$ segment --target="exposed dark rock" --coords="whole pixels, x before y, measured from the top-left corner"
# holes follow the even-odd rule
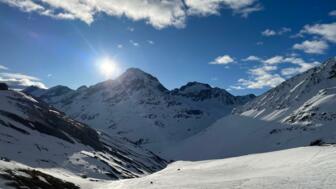
[[[8,85],[5,83],[0,83],[0,90],[8,90]]]

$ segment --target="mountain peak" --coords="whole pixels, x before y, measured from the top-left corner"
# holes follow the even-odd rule
[[[198,81],[191,81],[193,82],[189,82],[178,89],[173,90],[173,93],[186,94],[192,94],[197,95],[203,91],[208,91],[216,88],[211,87],[209,84],[197,82]]]
[[[127,78],[138,79],[152,79],[158,81],[158,79],[151,75],[138,68],[128,68],[119,78],[123,79]]]
[[[212,89],[212,87],[208,84],[203,83],[195,81],[191,82],[189,82],[185,85],[180,88],[181,91],[192,90],[195,92],[200,92],[198,91]]]
[[[147,87],[151,86],[157,88],[161,91],[168,91],[159,81],[158,79],[150,74],[147,73],[138,68],[129,68],[119,77],[115,80],[117,81],[124,84],[129,86],[130,87],[135,86],[133,87],[140,88]]]

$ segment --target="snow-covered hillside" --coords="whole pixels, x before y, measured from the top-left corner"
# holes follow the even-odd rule
[[[111,137],[101,132],[97,132],[93,129],[83,124],[69,118],[59,111],[20,92],[4,90],[0,90],[0,155],[1,159],[6,159],[13,160],[32,167],[53,169],[58,168],[76,175],[84,177],[111,179],[131,178],[154,172],[163,168],[166,166],[166,161],[160,158],[151,152],[141,148],[123,139],[116,137]]]
[[[318,188],[329,189],[334,189],[336,185],[336,146],[316,146],[314,147],[303,147],[280,151],[258,154],[218,160],[196,161],[197,162],[182,161],[174,162],[164,169],[151,175],[139,178],[116,181],[98,180],[90,180],[66,173],[56,169],[34,169],[12,161],[10,162],[0,161],[0,188],[12,188],[5,184],[12,183],[19,183],[18,185],[25,186],[35,184],[34,186],[44,186],[44,188],[52,188],[51,185],[56,186],[56,182],[62,188],[75,188],[77,186],[83,189],[104,189],[108,188],[133,189],[148,189],[152,188],[161,189],[175,188],[186,189],[220,189],[224,188],[229,189],[261,189],[270,188],[282,189],[295,188],[314,189]],[[12,177],[2,177],[7,175],[12,175]],[[15,178],[14,182],[11,178]],[[31,178],[34,178],[33,183]]]
[[[277,121],[285,123],[305,125],[317,125],[336,121],[336,99],[336,58],[331,58],[319,66],[311,69],[286,81],[262,95],[249,102],[236,110],[236,113],[246,116],[264,120]]]
[[[304,73],[286,81],[262,95],[235,110],[235,115],[224,116],[224,117],[205,130],[179,143],[179,145],[172,146],[162,154],[165,157],[178,160],[198,160],[222,158],[277,150],[322,143],[336,143],[336,79],[335,75],[336,67],[336,59],[330,59],[325,63]]]
[[[168,167],[161,171],[145,177],[118,181],[96,188],[148,189],[153,188],[167,189],[169,188],[190,189],[223,189],[235,189],[239,188],[246,189],[284,189],[295,188],[314,189],[318,188],[329,189],[335,188],[336,184],[336,147],[328,146],[324,147],[307,147],[267,153],[251,155],[227,159],[193,162],[188,162],[180,161],[169,165]]]
[[[100,129],[110,134],[124,136],[136,143],[143,145],[160,153],[167,146],[173,145],[178,142],[203,130],[216,120],[221,117],[230,113],[233,108],[246,102],[254,97],[254,95],[235,97],[223,89],[213,88],[206,84],[192,82],[178,89],[171,91],[167,90],[156,78],[138,69],[130,68],[116,80],[110,80],[88,87],[83,86],[76,90],[69,90],[69,88],[63,86],[59,86],[46,90],[42,90],[35,87],[30,87],[23,91],[37,97],[63,111],[71,117],[79,121],[86,123],[95,128]]]

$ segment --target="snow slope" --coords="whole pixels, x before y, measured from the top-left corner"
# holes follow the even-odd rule
[[[143,189],[158,188],[162,189],[166,188],[193,189],[213,189],[217,188],[234,189],[282,189],[295,188],[314,189],[318,188],[329,189],[335,188],[336,184],[336,147],[330,146],[324,147],[306,147],[260,154],[250,155],[219,160],[201,161],[197,162],[179,161],[169,165],[168,167],[161,171],[145,177],[133,179],[117,181],[111,183],[97,188],[102,188]]]
[[[266,152],[303,146],[308,146],[317,140],[321,140],[325,143],[336,143],[336,132],[335,125],[326,125],[322,127],[307,128],[303,129],[301,127],[286,125],[273,121],[266,121],[238,115],[230,115],[219,120],[206,130],[181,142],[176,146],[172,146],[163,153],[162,156],[168,159],[181,160],[199,160],[216,159],[239,156],[248,154]]]
[[[151,173],[166,167],[166,161],[160,158],[151,152],[135,145],[121,138],[113,137],[97,131],[81,123],[74,121],[55,109],[23,93],[14,91],[0,91],[0,157],[6,159],[10,159],[35,168],[60,168],[79,176],[97,178],[111,179],[132,178]]]
[[[155,77],[140,70],[135,68],[130,68],[118,78],[114,80],[110,80],[88,87],[81,87],[76,90],[69,90],[67,87],[61,86],[54,87],[45,91],[32,87],[28,88],[23,91],[37,97],[63,111],[68,115],[73,118],[112,135],[117,135],[125,137],[137,144],[146,146],[156,152],[160,152],[168,146],[174,145],[178,142],[203,130],[216,120],[221,117],[230,113],[233,108],[244,103],[249,100],[255,97],[252,95],[237,97],[232,95],[223,89],[213,88],[209,85],[196,82],[192,82],[178,89],[171,91],[167,90]]]
[[[329,60],[323,64],[304,73],[288,80],[283,83],[235,110],[235,115],[224,116],[223,118],[218,120],[211,126],[199,133],[184,140],[177,145],[172,146],[161,155],[169,159],[181,160],[198,160],[213,159],[243,155],[253,153],[265,152],[302,146],[308,146],[312,143],[319,141],[322,143],[336,143],[336,59]]]
[[[314,189],[318,188],[329,189],[333,189],[336,185],[336,146],[315,146],[313,147],[304,147],[266,153],[256,154],[224,159],[217,160],[197,161],[193,162],[187,161],[178,161],[171,164],[163,170],[150,175],[138,178],[115,181],[85,179],[59,170],[46,169],[32,169],[46,174],[41,176],[37,177],[39,181],[45,182],[48,175],[57,179],[64,183],[69,182],[83,189],[103,189],[107,188],[122,189],[148,189],[152,188],[163,189],[167,188],[192,189],[223,189],[275,189],[273,188],[282,189],[295,188]],[[12,188],[4,184],[11,182],[1,176],[4,173],[8,174],[8,170],[19,176],[31,178],[24,170],[33,170],[29,167],[15,162],[5,162],[0,160],[0,184],[0,188]],[[20,186],[26,186],[22,182]]]
[[[311,69],[288,80],[251,101],[236,110],[236,114],[240,114],[246,116],[260,119],[285,123],[305,125],[317,125],[336,120],[335,96],[336,92],[336,58],[331,58],[321,65]]]

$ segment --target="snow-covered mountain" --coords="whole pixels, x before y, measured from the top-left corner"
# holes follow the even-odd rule
[[[336,59],[332,58],[319,66],[311,69],[286,81],[274,88],[244,105],[234,110],[234,115],[225,116],[217,121],[205,130],[185,140],[165,151],[162,155],[173,159],[194,160],[199,160],[219,158],[238,156],[253,153],[265,152],[302,146],[317,145],[325,143],[336,143]]]
[[[144,145],[157,152],[159,152],[167,146],[171,145],[178,142],[199,132],[206,128],[219,118],[230,113],[233,108],[243,104],[249,100],[253,99],[254,95],[243,96],[235,97],[223,89],[214,88],[206,84],[194,82],[189,83],[182,87],[171,91],[167,90],[155,77],[140,70],[135,68],[130,68],[117,79],[105,81],[89,87],[83,86],[76,90],[72,90],[63,86],[58,86],[45,90],[41,90],[35,87],[29,87],[23,91],[46,102],[63,111],[71,117],[110,134],[123,136],[136,143]]]
[[[242,115],[250,117],[257,118],[264,120],[277,121],[284,123],[307,125],[313,125],[326,124],[330,122],[335,122],[336,118],[336,58],[331,58],[319,66],[311,69],[286,81],[262,95],[249,102],[245,105],[237,109],[236,112]]]
[[[140,147],[126,140],[116,137],[111,137],[105,133],[99,132],[79,122],[75,121],[64,114],[46,104],[35,99],[23,93],[9,90],[0,90],[0,157],[4,160],[12,160],[34,168],[54,169],[64,173],[73,174],[78,176],[105,179],[112,179],[131,178],[157,171],[165,167],[167,162],[151,152]]]

